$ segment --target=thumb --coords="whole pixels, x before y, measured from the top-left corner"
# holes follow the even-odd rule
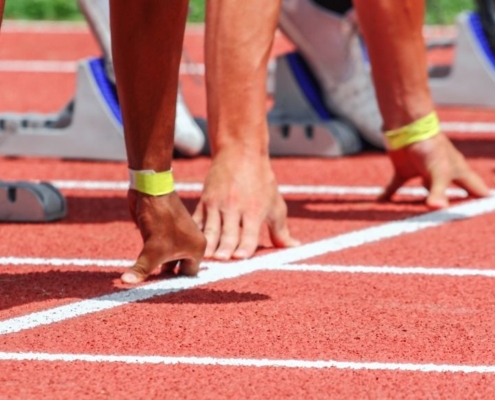
[[[125,272],[121,277],[122,283],[135,284],[140,283],[146,280],[147,277],[158,267],[162,265],[165,261],[162,257],[162,251],[160,251],[160,246],[155,245],[150,241],[145,242],[142,250],[134,265]]]

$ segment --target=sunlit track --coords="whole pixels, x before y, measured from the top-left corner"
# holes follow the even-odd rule
[[[239,277],[272,266],[296,262],[329,253],[360,246],[442,225],[449,222],[465,219],[495,211],[495,197],[472,201],[440,211],[433,212],[410,218],[352,232],[306,244],[298,247],[277,251],[248,260],[221,264],[200,272],[197,278],[187,278],[183,277],[150,283],[135,288],[42,311],[5,320],[0,322],[0,335],[14,333],[44,325],[48,325],[89,314],[110,309],[127,304],[173,293],[206,284]]]
[[[290,232],[305,244],[293,249],[274,249],[265,226],[254,258],[242,261],[203,261],[198,278],[154,276],[140,286],[123,285],[118,276],[133,263],[141,245],[139,231],[130,223],[126,198],[125,163],[19,158],[5,159],[2,180],[51,180],[67,198],[69,213],[66,219],[47,224],[0,224],[0,362],[1,373],[0,398],[192,398],[304,398],[495,398],[494,304],[491,297],[495,267],[491,249],[495,219],[495,197],[475,200],[453,185],[446,192],[454,205],[444,211],[428,212],[422,201],[428,192],[416,181],[401,189],[392,203],[376,202],[392,172],[385,153],[367,151],[357,156],[331,159],[278,158],[274,163],[280,190],[287,199]],[[60,110],[74,94],[78,60],[101,54],[87,26],[82,23],[5,22],[0,46],[1,108],[5,111],[50,113]],[[467,156],[470,164],[495,191],[494,171],[495,110],[440,107],[441,128]],[[206,116],[203,26],[187,26],[181,69],[181,90],[193,116]],[[208,160],[175,160],[178,180],[176,188],[190,211],[202,192]],[[426,39],[455,38],[454,28],[424,27]],[[293,48],[278,31],[271,56],[277,56]],[[429,63],[445,54],[435,53]]]

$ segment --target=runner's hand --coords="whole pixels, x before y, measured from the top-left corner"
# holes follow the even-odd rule
[[[450,184],[454,183],[465,190],[473,197],[485,197],[489,195],[489,191],[482,178],[470,168],[464,157],[444,134],[440,133],[432,138],[424,141],[418,142],[398,150],[390,151],[389,155],[395,170],[394,176],[379,199],[388,202],[395,192],[409,180],[416,177],[422,177],[425,188],[429,191],[425,204],[431,209],[441,209],[449,206],[449,201],[446,195],[446,190]]]
[[[198,273],[200,263],[204,253],[206,242],[204,237],[192,220],[188,212],[175,192],[168,195],[154,197],[130,189],[128,195],[129,205],[132,217],[140,231],[143,241],[143,248],[134,266],[124,273],[121,278],[124,283],[136,284],[143,281],[156,269],[161,267],[162,271],[173,272],[184,275],[193,276]]]
[[[244,259],[251,257],[256,250],[259,242],[260,230],[263,223],[267,223],[272,243],[277,247],[290,247],[299,245],[299,242],[291,237],[287,223],[287,205],[278,191],[277,184],[268,157],[246,158],[219,153],[215,157],[206,179],[204,189],[199,203],[193,215],[193,219],[206,236],[207,242],[205,257],[219,260]]]

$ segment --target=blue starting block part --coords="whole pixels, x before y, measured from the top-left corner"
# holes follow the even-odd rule
[[[495,55],[491,49],[482,27],[480,16],[476,13],[463,13],[458,16],[457,23],[457,38],[455,42],[455,57],[452,66],[435,66],[429,69],[431,91],[435,103],[439,105],[451,105],[474,106],[495,107]]]
[[[363,143],[356,129],[348,122],[333,116],[325,104],[322,93],[316,79],[299,53],[295,52],[284,55],[277,58],[274,76],[274,105],[268,115],[268,119],[270,134],[270,154],[276,156],[301,156],[336,157],[360,152],[363,148]]]

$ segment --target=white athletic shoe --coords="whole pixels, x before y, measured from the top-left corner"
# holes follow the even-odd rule
[[[205,134],[195,121],[184,102],[180,90],[178,93],[177,102],[175,128],[174,146],[177,150],[184,155],[191,156],[196,156],[201,153],[205,145]]]
[[[293,42],[315,74],[322,88],[327,107],[337,115],[347,119],[358,129],[366,140],[375,146],[383,147],[382,120],[377,103],[373,85],[370,74],[370,69],[365,57],[356,23],[352,20],[352,12],[345,16],[338,15],[327,10],[309,0],[283,0],[279,22],[280,28]]]

